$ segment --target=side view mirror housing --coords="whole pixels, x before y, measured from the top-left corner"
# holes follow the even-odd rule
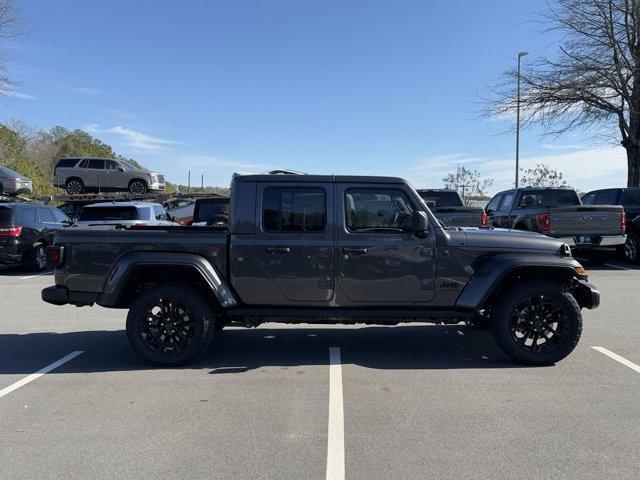
[[[125,170],[124,167],[120,166],[118,166],[117,169],[117,171],[122,172],[126,171]]]
[[[413,222],[414,226],[414,230],[417,236],[426,236],[428,229],[428,218],[426,212],[422,211],[415,211],[414,213]]]

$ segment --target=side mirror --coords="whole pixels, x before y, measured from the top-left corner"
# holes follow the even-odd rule
[[[421,236],[425,236],[428,231],[428,218],[426,212],[422,211],[414,211],[413,224],[416,235]]]
[[[117,171],[122,172],[126,171],[125,170],[124,167],[120,166],[118,166],[117,169]]]
[[[491,215],[492,214],[494,210],[492,209],[487,209],[485,210],[487,215]]]

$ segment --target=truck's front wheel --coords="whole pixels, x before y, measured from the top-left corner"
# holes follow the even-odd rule
[[[542,280],[528,280],[515,284],[506,291],[501,293],[492,306],[490,329],[495,340],[504,351],[519,362],[535,365],[548,365],[560,361],[572,352],[579,340],[582,329],[582,318],[579,306],[573,296],[560,285]]]
[[[127,317],[127,337],[132,346],[146,361],[155,365],[165,367],[181,365],[188,362],[208,347],[214,334],[215,315],[211,305],[203,295],[193,289],[177,285],[161,285],[142,293],[133,303]]]

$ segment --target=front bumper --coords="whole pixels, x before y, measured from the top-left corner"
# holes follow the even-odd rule
[[[580,306],[583,308],[594,309],[600,305],[600,293],[594,285],[585,280],[576,279],[573,293]]]
[[[21,263],[23,259],[24,255],[29,249],[30,247],[16,241],[15,243],[4,244],[0,245],[0,264],[14,264]]]
[[[558,239],[572,247],[575,247],[583,249],[589,249],[601,247],[614,247],[625,244],[627,236],[624,234],[620,235],[608,236],[598,236],[599,240],[593,243],[588,243],[582,244],[576,242],[576,238],[583,236],[581,235],[570,236],[564,237],[559,237]]]
[[[165,189],[165,183],[159,182],[153,182],[155,183],[150,183],[148,187],[149,190],[160,191],[164,191]]]
[[[41,297],[46,302],[55,305],[59,305],[72,304],[78,306],[89,306],[94,304],[98,294],[91,292],[70,292],[66,287],[55,285],[43,289],[41,292]]]

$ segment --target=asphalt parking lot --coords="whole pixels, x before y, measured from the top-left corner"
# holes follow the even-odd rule
[[[489,332],[466,326],[402,325],[394,327],[296,326],[264,325],[256,329],[229,329],[220,333],[209,352],[195,363],[179,369],[152,369],[132,353],[124,335],[125,310],[49,306],[40,300],[40,289],[53,283],[51,274],[34,276],[18,269],[0,270],[0,479],[36,478],[383,479],[637,478],[640,470],[640,317],[640,268],[613,262],[590,270],[590,279],[602,292],[601,308],[585,312],[584,336],[575,352],[555,367],[527,368],[514,363],[494,345]],[[67,361],[45,373],[40,370],[62,359]],[[620,357],[613,358],[592,347],[601,347]]]

